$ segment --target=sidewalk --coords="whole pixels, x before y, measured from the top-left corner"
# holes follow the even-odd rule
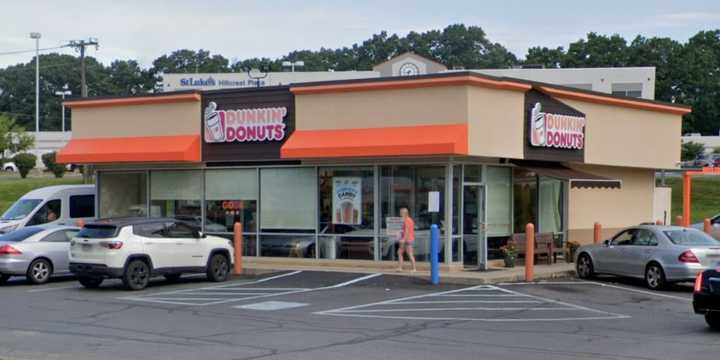
[[[402,272],[397,271],[397,262],[347,261],[299,260],[290,261],[286,258],[256,258],[244,257],[243,261],[244,265],[244,273],[253,274],[258,274],[281,270],[325,271],[330,272],[375,273],[390,275],[424,278],[429,280],[430,274],[427,264],[418,264],[418,271],[414,273],[409,272],[409,264],[406,264],[406,270]],[[507,282],[520,282],[525,281],[525,269],[523,265],[512,268],[492,267],[487,271],[453,269],[453,271],[441,271],[440,282],[444,284],[473,285],[478,284],[493,284]],[[575,276],[574,263],[559,262],[552,265],[539,264],[535,265],[534,276],[535,281],[570,277]]]

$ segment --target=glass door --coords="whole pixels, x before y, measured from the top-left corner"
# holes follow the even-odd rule
[[[487,259],[486,226],[485,195],[485,185],[470,183],[465,183],[463,193],[463,255],[463,261],[465,266],[470,267],[478,267],[483,270],[486,269]]]

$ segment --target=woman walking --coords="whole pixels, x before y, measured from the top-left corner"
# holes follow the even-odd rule
[[[404,253],[407,253],[412,265],[412,272],[416,272],[416,263],[414,255],[414,242],[415,238],[414,231],[414,220],[409,216],[409,212],[407,208],[400,208],[400,214],[403,220],[403,225],[398,247],[399,271],[403,271]]]

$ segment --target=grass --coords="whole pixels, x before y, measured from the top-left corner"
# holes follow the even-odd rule
[[[29,176],[25,179],[20,178],[18,174],[3,174],[0,178],[0,214],[4,213],[7,208],[23,195],[32,190],[37,188],[54,185],[82,184],[82,176],[74,174],[66,174],[64,178],[57,179],[51,176],[44,175],[36,176]]]
[[[692,202],[691,217],[691,223],[702,222],[704,218],[709,218],[720,213],[720,176],[704,176],[702,177],[694,177],[692,181],[692,191],[691,198]],[[672,188],[672,209],[671,211],[673,222],[676,216],[682,215],[682,177],[668,177],[665,184]]]

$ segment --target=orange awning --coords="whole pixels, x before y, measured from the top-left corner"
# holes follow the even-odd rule
[[[391,156],[436,155],[468,155],[468,132],[466,124],[453,124],[451,125],[432,125],[404,127],[316,130],[296,130],[281,148],[281,157],[290,159],[313,158],[360,157]]]
[[[57,161],[61,163],[84,164],[114,163],[151,162],[200,162],[201,158],[200,141],[200,135],[183,135],[179,136],[122,137],[108,138],[73,139],[57,154]]]

